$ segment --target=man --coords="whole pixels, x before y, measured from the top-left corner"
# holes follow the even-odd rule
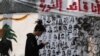
[[[38,22],[37,20],[37,25],[36,25],[33,33],[28,33],[27,36],[26,44],[25,51],[25,56],[39,56],[39,49],[43,48],[47,43],[42,43],[39,45],[38,46],[36,36],[41,36],[43,32],[47,31],[46,30],[44,26],[42,25],[42,21],[40,19]]]

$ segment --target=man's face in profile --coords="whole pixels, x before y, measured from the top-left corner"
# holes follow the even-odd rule
[[[37,31],[37,36],[41,36],[43,32],[41,31]]]

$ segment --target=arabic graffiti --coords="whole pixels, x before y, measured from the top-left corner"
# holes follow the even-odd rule
[[[74,1],[76,0],[71,0],[72,3],[68,5],[67,1],[68,2],[71,3],[67,0],[62,1],[64,0],[49,0],[49,2],[46,1],[48,0],[40,0],[40,5],[39,6],[41,10],[41,11],[46,12],[48,12],[53,9],[58,9],[60,12],[64,10],[68,11],[66,10],[71,10],[76,11],[74,10],[85,12],[89,12],[90,9],[91,9],[91,12],[95,13],[100,14],[100,1],[98,0],[94,0],[93,2],[89,2],[92,0],[87,1],[81,0]],[[66,6],[65,7],[65,5],[66,5]],[[90,8],[90,7],[91,7],[91,8]]]

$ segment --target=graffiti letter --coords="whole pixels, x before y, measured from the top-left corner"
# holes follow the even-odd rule
[[[67,8],[67,10],[77,10],[77,3],[75,2],[73,2],[71,6],[70,4],[70,8]]]

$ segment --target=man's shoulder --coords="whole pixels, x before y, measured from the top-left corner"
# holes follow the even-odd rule
[[[28,33],[27,36],[29,36],[34,35],[32,33]]]
[[[35,37],[33,33],[29,33],[28,32],[27,37]]]

